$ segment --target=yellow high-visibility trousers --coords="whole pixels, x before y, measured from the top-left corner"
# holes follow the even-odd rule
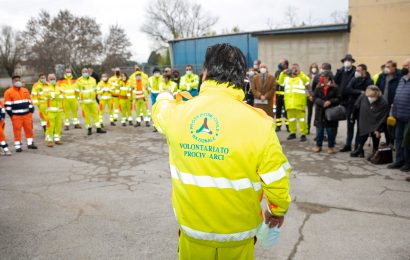
[[[104,116],[106,108],[107,106],[110,120],[110,122],[114,122],[113,107],[112,103],[112,99],[101,99],[100,102],[99,106],[100,110],[99,119],[100,117],[100,123],[103,123]]]
[[[179,259],[182,260],[254,260],[254,239],[250,239],[243,245],[227,247],[217,247],[217,243],[215,243],[216,247],[212,247],[207,245],[202,244],[196,240],[189,237],[181,231],[179,239]]]
[[[41,125],[42,127],[47,125],[47,107],[46,103],[38,103],[37,107],[39,112],[40,119]]]
[[[78,117],[78,102],[76,98],[71,98],[73,99],[65,99],[63,103],[64,113],[64,122],[65,126],[69,126],[70,124],[70,115],[72,118],[72,122],[75,126],[76,125],[80,123]]]
[[[48,111],[47,115],[47,119],[46,134],[45,141],[50,142],[55,141],[59,141],[61,140],[63,112],[61,111]]]
[[[119,97],[112,97],[112,102],[113,112],[113,116],[115,121],[118,120],[120,110],[119,109],[120,105],[119,104]]]
[[[287,109],[287,116],[289,123],[289,132],[292,134],[296,134],[297,130],[297,121],[299,124],[300,130],[300,134],[303,135],[307,135],[308,131],[308,126],[306,120],[306,111],[302,110],[292,109]]]
[[[101,128],[101,125],[99,119],[99,115],[98,106],[95,100],[94,102],[86,103],[81,103],[81,107],[83,112],[83,116],[86,124],[86,128],[92,128],[91,117],[94,122],[95,127],[97,128]]]
[[[129,103],[128,99],[120,99],[119,101],[120,105],[121,115],[121,123],[126,123],[130,117],[132,122],[132,114],[133,113],[129,114],[130,108],[130,101]],[[132,110],[132,107],[131,108]]]

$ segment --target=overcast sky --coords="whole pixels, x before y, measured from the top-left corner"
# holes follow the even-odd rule
[[[42,9],[47,10],[54,15],[61,9],[67,9],[77,15],[86,15],[95,18],[97,22],[101,25],[103,34],[108,33],[108,27],[113,24],[118,24],[125,29],[133,45],[132,50],[133,58],[140,62],[145,62],[153,45],[151,41],[140,31],[140,27],[144,20],[144,11],[147,6],[153,4],[154,0],[113,1],[103,0],[88,0],[84,1],[76,0],[0,0],[2,8],[0,10],[0,25],[11,25],[14,29],[23,30],[29,17],[36,16]],[[280,25],[283,21],[285,12],[289,4],[297,8],[298,18],[298,22],[310,20],[317,22],[332,22],[330,15],[335,10],[345,13],[348,9],[348,0],[333,0],[329,1],[321,0],[295,0],[291,1],[277,0],[262,0],[258,1],[240,0],[207,0],[205,1],[196,1],[202,4],[205,10],[212,15],[219,17],[219,20],[214,29],[217,33],[221,33],[225,29],[230,29],[235,26],[239,26],[241,30],[246,31],[263,30],[268,29],[268,19],[274,24]]]

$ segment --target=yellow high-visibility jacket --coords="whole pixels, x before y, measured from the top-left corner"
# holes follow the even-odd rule
[[[156,94],[160,93],[160,84],[162,81],[162,75],[161,75],[158,77],[153,76],[149,77],[148,81],[149,91],[152,93]]]
[[[128,85],[129,85],[132,91],[132,95],[133,99],[145,99],[148,95],[148,79],[145,80],[143,74],[140,72],[138,71],[133,74],[130,77],[128,81]],[[139,80],[138,81],[136,77],[137,75],[141,75],[141,79]]]
[[[121,77],[119,76],[113,75],[115,76],[113,76],[109,78],[109,82],[111,83],[113,87],[112,96],[114,97],[118,97],[120,92],[120,84],[119,84],[121,80]]]
[[[56,85],[52,85],[51,83],[48,83],[44,90],[44,97],[46,101],[47,107],[47,111],[52,111],[56,112],[63,111],[64,90],[64,88],[60,86]]]
[[[76,93],[78,94],[80,102],[83,103],[91,103],[96,102],[96,97],[97,85],[96,81],[93,77],[89,76],[88,79],[82,76],[77,79],[75,83]]]
[[[35,105],[45,104],[44,94],[44,90],[47,86],[48,83],[43,83],[39,81],[37,81],[33,86],[32,88],[31,95],[32,100]]]
[[[166,90],[171,91],[169,92],[174,93],[178,92],[178,85],[174,82],[172,80],[168,80],[168,82],[162,81],[160,84],[160,92],[162,92]]]
[[[158,130],[165,135],[169,146],[169,157],[173,189],[172,196],[174,211],[182,231],[192,238],[211,245],[231,246],[246,243],[255,236],[262,219],[260,200],[264,192],[271,212],[275,215],[280,216],[285,214],[291,201],[289,193],[289,175],[291,168],[283,152],[275,132],[275,122],[261,110],[251,107],[243,102],[244,94],[242,90],[233,88],[228,85],[208,80],[201,87],[201,95],[187,102],[176,102],[169,92],[163,92],[158,97],[152,113],[154,122]],[[246,125],[242,119],[247,118]]]
[[[76,99],[79,97],[76,95],[75,82],[72,77],[68,77],[65,75],[64,74],[64,79],[57,81],[57,86],[62,87],[64,92],[65,99]]]
[[[105,82],[102,80],[98,83],[97,88],[97,94],[100,95],[101,100],[108,100],[112,98],[112,95],[113,87],[110,81]]]
[[[309,77],[302,72],[301,72],[295,77],[289,77],[286,73],[282,72],[281,73],[278,80],[278,85],[284,85],[284,99],[286,110],[291,109],[302,110],[306,109],[307,98],[306,87],[309,83]]]
[[[199,76],[195,74],[191,73],[192,74],[185,74],[185,75],[181,77],[179,87],[180,90],[185,91],[189,91],[192,89],[197,89],[199,85]]]

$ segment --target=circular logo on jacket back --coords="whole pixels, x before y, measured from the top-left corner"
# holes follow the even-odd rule
[[[200,114],[195,116],[192,120],[189,127],[190,127],[190,132],[192,137],[196,140],[203,143],[208,143],[214,141],[219,135],[220,126],[219,121],[213,114],[209,113],[202,113]]]

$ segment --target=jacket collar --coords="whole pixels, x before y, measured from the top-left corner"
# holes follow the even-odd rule
[[[234,88],[228,83],[218,83],[217,81],[211,80],[207,80],[203,82],[201,86],[200,93],[213,93],[211,92],[216,91],[219,93],[224,93],[228,95],[237,100],[241,101],[244,99],[245,95],[242,89],[238,89]]]

